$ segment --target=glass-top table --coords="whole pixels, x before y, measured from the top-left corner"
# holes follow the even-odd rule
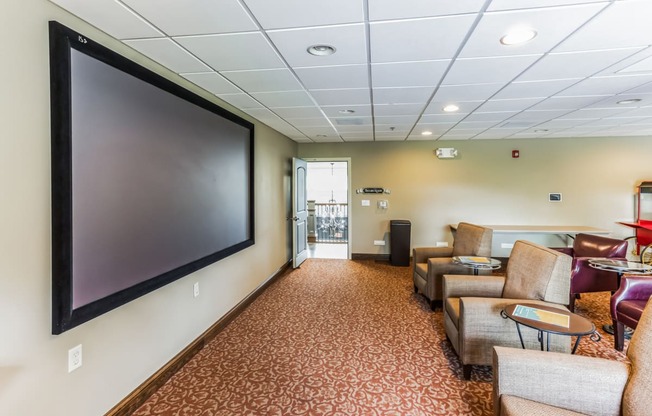
[[[501,261],[493,258],[477,256],[454,256],[451,260],[455,263],[473,269],[474,275],[478,275],[479,270],[491,270],[500,268],[501,264]]]

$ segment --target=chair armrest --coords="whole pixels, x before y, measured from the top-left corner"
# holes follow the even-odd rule
[[[413,255],[414,263],[426,263],[428,258],[437,257],[451,257],[453,252],[453,247],[421,247],[419,248],[413,248]]]
[[[586,414],[597,415],[619,415],[623,392],[629,376],[630,369],[627,363],[597,358],[559,353],[500,347],[494,347],[493,356],[493,383],[494,411],[497,416],[500,412],[500,395],[511,395]]]
[[[625,274],[621,279],[621,282],[618,290],[611,296],[610,303],[611,316],[615,319],[616,313],[616,307],[619,302],[623,300],[648,300],[652,294],[652,279],[648,276],[643,276],[629,275]]]
[[[468,297],[485,297],[496,298],[501,297],[505,280],[505,276],[485,275],[443,275],[443,286],[442,297],[444,300],[449,297],[453,298]]]

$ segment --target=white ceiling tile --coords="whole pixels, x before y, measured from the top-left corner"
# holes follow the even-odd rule
[[[285,120],[289,123],[298,128],[305,127],[322,127],[331,126],[331,124],[326,117],[311,117],[309,118],[286,118]]]
[[[271,108],[278,107],[305,107],[313,105],[313,102],[308,94],[304,91],[281,91],[277,92],[260,92],[251,94],[253,97],[264,105]]]
[[[372,82],[373,87],[386,87],[435,86],[439,84],[446,69],[450,65],[450,60],[442,60],[411,62],[379,63],[371,64]],[[401,73],[401,77],[396,75]]]
[[[240,94],[243,92],[216,72],[206,72],[204,73],[189,73],[181,74],[182,76],[200,87],[214,94]]]
[[[345,106],[366,105],[370,105],[370,93],[369,89],[363,88],[357,89],[327,90],[312,90],[310,93],[318,104],[324,106]]]
[[[320,67],[304,67],[294,68],[295,72],[307,89],[311,90],[318,89],[324,89],[331,90],[336,89],[359,88],[369,88],[369,82],[368,66],[364,64],[357,65],[328,66]]]
[[[649,46],[652,35],[652,25],[650,25],[650,16],[652,16],[652,2],[648,0],[629,0],[611,2],[603,12],[561,44],[556,51],[576,51],[598,49],[609,49],[638,46]]]
[[[482,58],[469,58],[459,59],[455,61],[450,71],[446,76],[444,80],[444,84],[449,85],[458,85],[468,83],[470,79],[474,83],[492,83],[507,82],[512,80],[541,57],[538,55],[527,55],[523,56],[494,57]]]
[[[424,106],[432,94],[434,88],[420,87],[403,87],[399,88],[374,88],[373,93],[373,100],[375,105],[380,104],[401,104],[418,103]]]
[[[406,125],[389,125],[375,124],[374,130],[376,134],[393,135],[391,134],[398,135],[402,135],[405,137],[410,130],[414,127],[412,124]]]
[[[259,21],[263,28],[270,29],[326,25],[362,22],[364,18],[363,0],[340,0],[318,1],[294,0],[243,0]]]
[[[263,69],[285,68],[285,65],[262,34],[257,32],[243,33],[203,36],[175,37],[176,41],[209,65],[214,69],[218,71],[234,70]]]
[[[273,108],[274,112],[285,119],[300,118],[316,118],[323,117],[323,113],[318,107],[312,106],[307,106],[305,107],[283,107]]]
[[[582,79],[558,79],[539,81],[513,82],[509,84],[495,95],[491,98],[498,99],[510,99],[534,97],[549,97],[581,80]]]
[[[394,116],[409,115],[421,112],[424,106],[423,104],[382,104],[380,105],[374,105],[374,115],[381,116]]]
[[[517,114],[510,118],[510,121],[538,121],[540,122],[547,121],[566,114],[569,113],[569,110],[543,110],[537,111],[527,110]]]
[[[460,121],[469,115],[466,113],[443,113],[439,114],[424,114],[419,121],[421,123],[451,123],[455,124],[455,123]]]
[[[454,85],[441,85],[437,91],[433,99],[442,102],[469,101],[484,101],[492,96],[506,84],[502,83],[489,83],[487,84],[476,84]]]
[[[299,130],[304,134],[309,137],[313,139],[318,138],[316,139],[323,138],[318,136],[328,136],[330,137],[335,136],[339,137],[338,133],[335,130],[332,126],[329,125],[327,126],[302,127]]]
[[[248,31],[257,30],[256,25],[237,0],[186,0],[182,1],[172,0],[121,0],[126,4],[155,25],[169,36],[222,33]]]
[[[343,140],[340,136],[336,136],[335,135],[331,136],[321,137],[316,137],[316,136],[311,138],[313,142],[318,143],[332,143],[343,142]]]
[[[626,49],[604,50],[599,50],[582,52],[564,53],[556,53],[550,54],[544,57],[518,78],[518,81],[528,81],[552,79],[577,78],[583,78],[591,76],[640,50],[641,49],[624,48]]]
[[[114,0],[98,0],[94,1],[80,0],[51,0],[56,4],[76,15],[82,19],[95,26],[112,36],[118,39],[144,38],[159,37],[165,35],[119,2]]]
[[[622,113],[617,115],[616,117],[652,117],[652,107],[640,107],[642,108],[630,109],[629,109]]]
[[[579,96],[592,94],[593,95],[602,94],[606,95],[611,94],[619,94],[643,85],[652,81],[652,74],[648,75],[613,76],[599,77],[593,77],[580,82],[557,94],[557,96]]]
[[[652,57],[648,57],[639,61],[620,70],[619,73],[622,74],[638,73],[645,72],[647,73],[652,72]]]
[[[608,108],[603,109],[581,109],[567,114],[557,118],[561,120],[566,119],[585,119],[602,118],[614,116],[618,114],[623,113],[627,109]]]
[[[469,115],[464,118],[464,121],[478,121],[499,122],[510,118],[519,113],[515,111],[509,111],[487,112],[482,112],[476,111]]]
[[[375,120],[376,124],[385,125],[413,125],[417,120],[417,115],[399,116],[380,116],[376,115]]]
[[[168,38],[159,38],[153,39],[145,39],[127,40],[123,42],[173,71],[178,73],[212,71],[209,67]]]
[[[264,107],[258,102],[249,96],[248,94],[241,93],[239,94],[219,94],[218,97],[223,100],[233,105],[238,108],[242,109],[259,108]]]
[[[467,121],[462,121],[452,128],[452,131],[465,130],[480,130],[477,132],[496,126],[500,122],[490,121]]]
[[[485,13],[461,52],[459,57],[473,57],[540,54],[547,52],[570,34],[580,25],[584,23],[605,6],[604,2],[585,5],[527,10],[492,12]],[[527,27],[536,30],[537,36],[530,41],[522,44],[505,46],[500,42],[500,38],[505,35],[511,30],[520,27]]]
[[[526,109],[543,100],[540,98],[522,98],[520,99],[492,99],[486,102],[479,107],[478,106],[478,111],[485,112],[508,111],[521,111]]]
[[[430,17],[469,13],[477,13],[481,9],[486,0],[472,0],[438,1],[406,0],[398,1],[394,0],[371,0],[369,3],[369,17],[370,21],[426,17]]]
[[[221,74],[239,87],[251,93],[258,92],[287,91],[292,91],[303,90],[303,88],[289,69],[267,69],[263,70],[231,71],[223,71]]]
[[[345,132],[350,133],[369,133],[373,132],[373,127],[370,118],[366,123],[363,121],[364,124],[340,124],[341,120],[337,119],[332,119],[334,126],[337,130],[337,131],[341,133]],[[348,122],[350,120],[344,120]]]
[[[345,25],[294,29],[267,31],[268,35],[286,61],[294,67],[326,66],[352,64],[363,64],[367,63],[366,38],[364,24]],[[314,56],[306,51],[311,46],[324,44],[332,46],[337,50],[334,54],[325,56]]]
[[[525,8],[533,8],[557,6],[599,2],[603,2],[606,0],[529,0],[525,3],[521,0],[493,0],[488,8],[488,11],[505,10],[509,10]]]
[[[540,102],[531,107],[530,110],[575,110],[598,102],[605,98],[605,96],[595,96],[561,97],[555,96]]]
[[[474,14],[461,16],[441,17],[413,20],[395,21],[370,24],[371,54],[372,63],[385,62],[410,61],[445,59],[451,59],[456,53],[460,44],[470,28],[475,18]]]

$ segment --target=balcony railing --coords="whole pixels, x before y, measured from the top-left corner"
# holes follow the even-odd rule
[[[348,243],[348,205],[339,203],[315,203],[315,232],[316,242],[343,243]]]

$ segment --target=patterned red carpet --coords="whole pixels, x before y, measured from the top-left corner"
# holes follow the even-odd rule
[[[458,360],[444,333],[441,311],[432,313],[422,295],[414,295],[410,268],[369,261],[329,260],[310,259],[300,268],[286,275],[273,285],[149,399],[134,415],[428,415],[491,415],[491,367],[475,367],[471,381],[463,381]],[[610,322],[608,307],[609,297],[605,294],[583,295],[577,304],[577,312],[588,317],[598,326]],[[613,349],[613,338],[601,332],[603,341],[582,340],[577,354],[621,360],[625,357]]]

